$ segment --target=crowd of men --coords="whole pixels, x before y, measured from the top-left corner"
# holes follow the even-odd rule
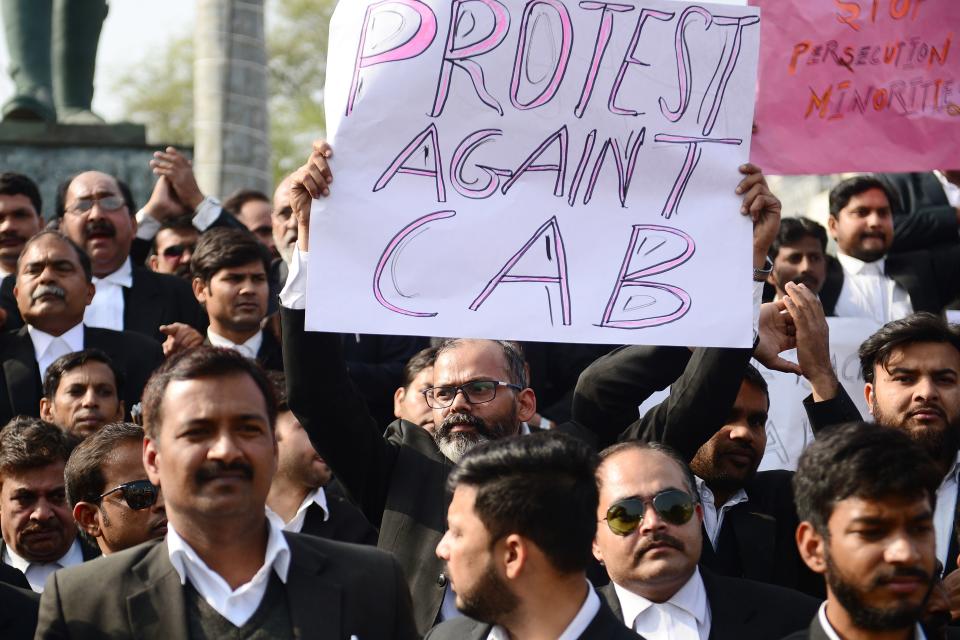
[[[0,507],[0,638],[394,638],[555,640],[637,638],[652,640],[960,638],[960,526],[960,329],[944,319],[960,295],[960,171],[853,177],[831,190],[828,229],[804,218],[784,218],[758,167],[742,166],[740,213],[753,221],[754,348],[575,345],[307,332],[305,326],[310,203],[331,193],[333,149],[319,140],[305,164],[270,195],[244,189],[221,202],[200,190],[188,159],[172,147],[154,154],[155,189],[140,210],[120,178],[94,170],[65,178],[49,213],[29,176],[0,173]],[[759,471],[772,399],[765,376],[751,362],[804,377],[812,392],[802,403],[815,437],[794,470]],[[829,339],[829,316],[861,318],[883,325],[858,351],[869,415],[863,417],[834,372]],[[638,405],[669,386],[667,398],[641,415]]]

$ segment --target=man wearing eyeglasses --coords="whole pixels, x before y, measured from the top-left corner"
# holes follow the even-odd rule
[[[597,514],[599,522],[593,547],[594,556],[605,565],[612,582],[599,591],[622,622],[649,640],[772,640],[805,627],[817,607],[818,601],[792,590],[741,579],[720,576],[698,565],[700,559],[703,512],[693,474],[677,454],[663,445],[631,441],[611,446],[600,454],[601,462],[597,472],[600,496]]]
[[[152,271],[178,276],[189,281],[190,277],[190,260],[199,238],[199,232],[193,225],[188,216],[182,216],[165,220],[161,225],[153,241],[147,264]]]
[[[23,572],[34,592],[43,593],[46,578],[59,569],[80,564],[99,555],[97,550],[82,543],[78,536],[76,526],[65,496],[64,467],[77,440],[54,425],[35,418],[17,417],[0,430],[0,529],[3,539],[0,550],[3,562]]]
[[[104,427],[75,448],[67,462],[64,472],[67,499],[82,536],[99,547],[103,555],[114,553],[154,538],[161,538],[166,535],[167,523],[164,505],[159,489],[148,480],[142,459],[142,446],[144,435],[142,427],[131,423],[115,422]]]

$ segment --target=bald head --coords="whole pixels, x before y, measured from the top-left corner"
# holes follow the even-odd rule
[[[86,251],[90,258],[95,276],[104,277],[119,269],[128,257],[136,230],[136,224],[128,197],[115,177],[99,171],[87,171],[76,176],[61,186],[58,200],[62,207],[61,230],[72,240]]]

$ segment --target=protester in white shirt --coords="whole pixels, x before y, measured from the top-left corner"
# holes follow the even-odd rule
[[[79,542],[77,529],[65,493],[64,467],[77,440],[55,426],[35,418],[17,417],[0,432],[0,522],[3,538],[2,562],[22,570],[33,590],[41,594],[48,577],[58,569],[82,563],[85,559]]]
[[[599,523],[593,548],[594,555],[606,568],[612,582],[600,591],[622,622],[648,640],[706,640],[710,638],[777,638],[806,626],[816,609],[817,601],[790,589],[717,575],[697,566],[703,544],[701,530],[704,519],[693,474],[676,453],[663,445],[644,443],[636,440],[614,445],[602,452],[597,478],[600,489],[597,517]]]
[[[199,303],[206,309],[210,322],[207,332],[208,341],[214,346],[235,349],[248,358],[255,359],[259,356],[264,339],[261,323],[267,314],[269,293],[268,274],[270,263],[269,253],[253,234],[245,230],[221,227],[212,229],[203,235],[197,245],[192,259],[193,291]]]

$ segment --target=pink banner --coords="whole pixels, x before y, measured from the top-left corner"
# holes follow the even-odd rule
[[[770,174],[823,174],[845,172],[903,172],[960,167],[960,41],[960,0],[750,0],[750,4],[761,7],[763,20],[757,105],[751,159]]]

